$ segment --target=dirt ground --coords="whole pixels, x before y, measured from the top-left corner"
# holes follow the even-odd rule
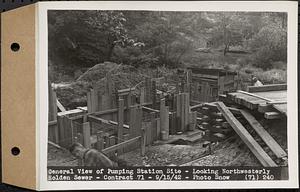
[[[186,166],[259,166],[260,164],[244,143],[239,139],[237,135],[234,135],[227,139],[212,146],[212,154],[209,154],[208,147],[203,147],[203,141],[194,144],[186,145],[166,144],[154,145],[146,147],[146,153],[144,157],[141,156],[139,149],[123,154],[119,158],[127,162],[128,166],[177,166],[183,165]],[[78,165],[76,158],[71,155],[68,151],[61,150],[49,145],[48,148],[48,166],[74,166]]]
[[[78,161],[69,151],[65,150],[59,149],[53,146],[48,144],[48,166],[74,166],[78,165]]]

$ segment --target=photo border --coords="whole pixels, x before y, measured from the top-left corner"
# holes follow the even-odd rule
[[[37,39],[36,72],[36,86],[37,136],[37,163],[37,167],[38,189],[44,190],[81,189],[223,189],[268,188],[292,188],[299,187],[298,178],[298,105],[297,78],[297,44],[298,9],[297,2],[287,1],[183,1],[99,1],[90,1],[82,2],[79,1],[75,2],[38,2],[36,12],[37,24],[36,28],[38,35]],[[161,11],[243,11],[266,12],[288,12],[287,30],[288,36],[288,45],[287,50],[288,54],[287,65],[287,80],[288,88],[287,92],[288,100],[288,107],[287,128],[289,180],[273,181],[172,181],[82,181],[78,182],[74,181],[47,181],[47,143],[48,139],[47,135],[48,129],[48,29],[47,10],[138,10]]]

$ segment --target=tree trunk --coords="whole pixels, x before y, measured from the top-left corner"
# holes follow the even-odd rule
[[[224,50],[224,57],[226,54],[229,50],[229,44],[226,44]]]
[[[108,49],[107,55],[106,58],[107,61],[110,61],[111,58],[113,53],[113,48],[114,50],[115,44],[113,43],[111,43]]]

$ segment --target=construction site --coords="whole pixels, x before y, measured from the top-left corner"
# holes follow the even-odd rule
[[[133,73],[130,78],[135,80],[127,82],[125,77],[115,72],[115,65],[108,70],[104,70],[105,63],[99,65],[101,69],[101,84],[95,84],[86,88],[83,97],[85,101],[73,104],[68,107],[64,106],[63,98],[58,97],[57,91],[66,90],[70,85],[55,87],[49,81],[48,166],[78,166],[78,160],[69,153],[67,148],[75,142],[79,142],[86,148],[94,148],[112,158],[119,158],[125,161],[128,166],[244,166],[287,167],[288,158],[287,147],[287,84],[268,84],[260,86],[253,86],[242,81],[238,72],[221,69],[212,69],[192,67],[173,70],[171,74],[141,75]],[[81,80],[87,77],[92,78],[98,75],[95,67],[79,77]],[[126,71],[120,66],[116,66],[119,70]]]

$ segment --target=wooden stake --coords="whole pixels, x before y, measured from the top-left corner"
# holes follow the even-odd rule
[[[151,112],[150,115],[151,127],[152,135],[151,133],[152,137],[152,140],[155,141],[158,139],[157,135],[157,131],[156,118],[156,114],[155,112]]]
[[[98,131],[97,134],[97,138],[96,149],[100,151],[103,151],[101,150],[105,147],[104,146],[103,131]]]
[[[119,102],[118,107],[119,105],[118,112],[118,130],[117,134],[118,138],[118,143],[121,143],[123,140],[123,134],[124,118],[124,101],[123,99],[119,99]],[[118,151],[118,155],[122,154],[123,153],[123,149],[119,149]]]
[[[146,145],[146,141],[145,130],[143,127],[141,130],[141,155],[144,156],[145,156]]]
[[[83,129],[82,127],[83,131],[83,144],[85,148],[91,148],[91,144],[90,137],[91,136],[90,131],[90,124],[89,122],[85,122],[84,124],[83,122]]]
[[[152,108],[155,109],[156,109],[156,82],[154,81],[152,81],[152,88],[151,93],[152,91]]]

